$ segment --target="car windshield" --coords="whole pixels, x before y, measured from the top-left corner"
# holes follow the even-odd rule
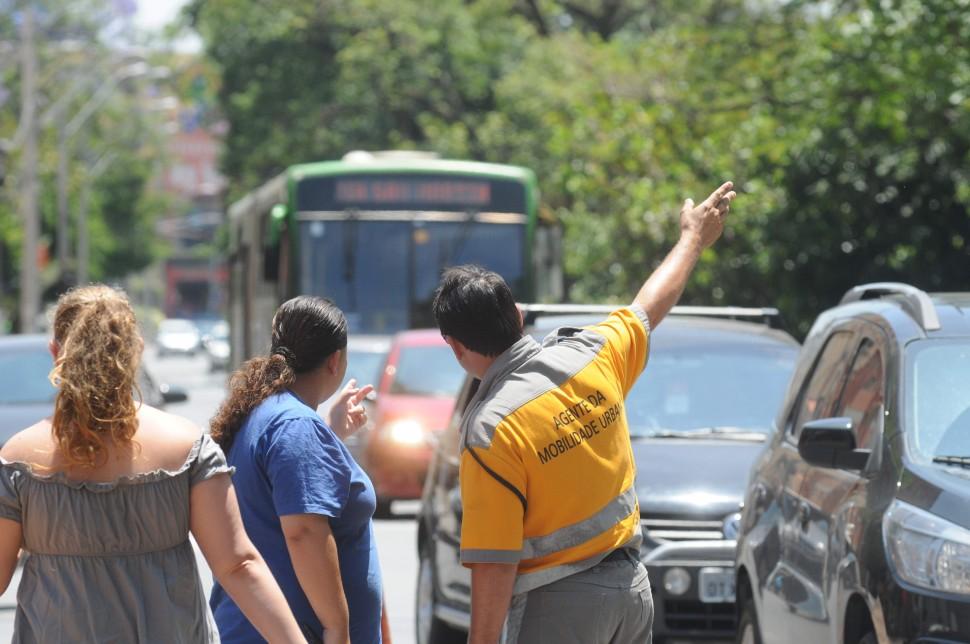
[[[218,322],[210,327],[207,333],[211,338],[223,340],[227,340],[229,337],[229,327],[227,323],[223,321],[224,322]]]
[[[667,431],[709,430],[713,428],[733,428],[768,434],[789,381],[797,354],[795,348],[781,347],[767,349],[758,347],[682,346],[672,349],[654,348],[646,369],[627,397],[626,403],[631,435],[643,437]]]
[[[914,343],[909,348],[910,361],[906,385],[907,397],[907,425],[910,442],[918,456],[928,460],[943,457],[970,457],[970,373],[970,341],[925,340]]]
[[[51,384],[48,377],[53,365],[52,359],[45,346],[36,349],[4,350],[0,356],[0,404],[9,405],[45,404],[54,402],[56,390]]]
[[[463,370],[456,360],[450,348],[445,346],[409,346],[401,349],[393,380],[390,386],[390,393],[421,396],[456,396],[465,374]]]
[[[386,352],[380,351],[369,351],[348,349],[347,368],[345,379],[345,383],[351,379],[356,379],[359,387],[368,384],[377,385],[380,378],[380,370],[386,357]]]
[[[216,319],[200,319],[193,321],[197,331],[202,335],[206,335],[213,338],[223,339],[228,338],[229,332],[228,324],[224,321]]]

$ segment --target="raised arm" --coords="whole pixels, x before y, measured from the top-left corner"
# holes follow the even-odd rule
[[[240,515],[236,498],[228,474],[220,474],[192,486],[190,505],[190,524],[192,532],[215,577],[259,633],[269,642],[293,643],[306,641],[280,589],[265,562],[247,536]]]
[[[736,195],[731,182],[726,182],[696,207],[691,199],[686,200],[681,210],[680,217],[680,239],[661,264],[648,278],[632,302],[646,313],[652,327],[656,327],[666,316],[679,299],[702,251],[713,244],[721,235],[725,218],[729,211],[730,204]]]

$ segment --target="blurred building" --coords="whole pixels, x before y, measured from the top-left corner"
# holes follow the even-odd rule
[[[220,122],[210,122],[205,98],[205,78],[200,74],[190,81],[189,98],[178,101],[170,117],[167,161],[157,180],[157,188],[180,204],[173,215],[157,223],[157,232],[171,244],[172,255],[164,261],[162,269],[164,284],[161,305],[166,316],[196,318],[221,316],[224,312],[228,274],[219,250],[217,236],[222,219],[221,199],[227,182],[218,170],[222,136],[225,126]]]

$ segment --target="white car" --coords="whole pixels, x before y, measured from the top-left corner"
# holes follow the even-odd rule
[[[165,319],[159,325],[156,340],[158,357],[176,354],[193,355],[201,348],[201,336],[195,324],[185,319]]]
[[[229,339],[229,329],[228,324],[224,321],[218,321],[202,338],[202,345],[209,360],[209,365],[210,371],[226,370],[229,364],[231,351]]]

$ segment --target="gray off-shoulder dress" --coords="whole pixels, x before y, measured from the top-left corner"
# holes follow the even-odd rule
[[[109,482],[73,482],[60,473],[46,476],[32,470],[28,464],[0,460],[0,516],[21,523],[27,556],[19,589],[13,641],[20,643],[96,642],[101,643],[182,643],[219,642],[219,637],[206,602],[189,536],[189,495],[192,486],[215,475],[231,472],[221,450],[208,435],[202,435],[194,444],[184,464],[176,471],[159,470]]]

